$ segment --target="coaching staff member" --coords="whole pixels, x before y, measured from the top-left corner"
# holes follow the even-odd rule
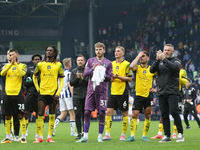
[[[160,107],[160,108],[162,115],[164,129],[165,135],[161,141],[158,142],[171,142],[171,140],[170,135],[171,137],[170,129],[170,125],[169,112],[173,116],[175,124],[176,124],[178,132],[179,133],[176,142],[182,142],[184,141],[182,124],[178,111],[179,91],[179,73],[181,66],[181,61],[173,56],[174,50],[174,46],[170,44],[166,44],[164,47],[164,51],[159,50],[157,53],[156,60],[152,65],[149,72],[153,73],[157,72],[158,76],[157,87],[157,93],[159,101]]]
[[[81,126],[81,117],[83,121],[84,119],[84,115],[85,101],[87,89],[88,81],[88,76],[87,78],[83,77],[83,73],[85,68],[85,57],[83,55],[79,55],[76,60],[77,64],[78,67],[72,70],[70,78],[70,85],[73,86],[73,101],[75,116],[76,127],[78,132],[78,136],[77,136],[76,140],[81,139],[82,136],[81,131],[82,133]]]
[[[194,103],[195,98],[196,100],[196,92],[194,88],[194,87],[191,86],[191,81],[190,79],[186,79],[188,80],[185,88],[183,88],[183,96],[185,105],[184,106],[184,118],[185,124],[188,126],[184,129],[191,129],[190,124],[189,126],[188,117],[187,119],[189,112],[194,117],[199,126],[200,129],[200,121],[197,115],[197,113]]]

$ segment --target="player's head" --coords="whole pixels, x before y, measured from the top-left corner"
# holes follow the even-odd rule
[[[174,50],[174,46],[171,44],[166,44],[164,47],[164,54],[166,58],[171,58],[173,56]]]
[[[64,67],[70,69],[71,67],[71,58],[65,58],[64,60],[63,58],[63,63]]]
[[[11,61],[10,56],[10,50],[8,50],[7,53],[7,59],[9,63]]]
[[[120,46],[117,46],[115,49],[115,58],[118,59],[123,57],[125,52],[125,51],[124,47]]]
[[[187,80],[186,87],[189,88],[191,84],[191,81],[188,77]]]
[[[19,57],[18,51],[15,49],[11,49],[7,51],[9,51],[9,59],[8,60],[16,59],[17,62],[18,58],[18,55]],[[8,55],[8,52],[7,53]]]
[[[34,54],[32,57],[32,61],[34,64],[35,67],[42,59],[42,56],[39,54]]]
[[[97,57],[103,57],[105,52],[105,45],[102,43],[99,42],[94,45],[95,49],[95,53]]]
[[[47,45],[45,49],[45,56],[43,60],[44,61],[46,61],[47,58],[53,58],[53,61],[56,62],[57,58],[58,52],[57,48],[53,45]]]
[[[85,64],[85,57],[83,55],[79,55],[76,60],[77,65],[79,68],[83,68]]]
[[[140,58],[140,64],[144,64],[148,63],[148,62],[150,58],[150,54],[146,51],[142,51],[142,55],[143,54]]]

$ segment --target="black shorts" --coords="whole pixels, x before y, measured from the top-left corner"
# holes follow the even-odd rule
[[[21,115],[25,114],[25,103],[24,105],[25,101],[24,100],[23,95],[19,94],[21,95],[16,96],[4,95],[4,112],[5,116],[11,115],[12,116],[18,114],[23,114]]]
[[[4,114],[4,110],[5,112],[4,107],[4,95],[0,96],[2,97],[1,102],[1,110],[3,116]]]
[[[135,96],[134,102],[133,105],[132,110],[139,110],[141,113],[143,108],[146,109],[148,107],[153,106],[153,96],[151,93],[147,98],[140,96]]]
[[[30,94],[32,93],[27,93],[25,99],[25,111],[33,112],[33,111],[37,112],[37,109],[38,105],[37,107],[38,102],[37,104],[38,96],[39,95]]]
[[[128,107],[129,101],[128,103],[129,97],[128,95],[110,95],[108,99],[107,108],[114,108],[115,110],[120,109],[118,110],[123,110],[128,111]]]
[[[42,100],[45,104],[50,106],[54,101],[54,95],[39,95],[38,97],[38,101]]]

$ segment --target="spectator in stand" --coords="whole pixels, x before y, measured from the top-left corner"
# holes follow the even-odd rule
[[[173,36],[173,31],[172,33],[171,28],[168,33],[168,38],[171,40]]]
[[[192,63],[194,62],[190,62],[189,68],[189,72],[194,72],[195,68],[194,64]]]
[[[107,35],[107,32],[105,27],[102,28],[102,33],[103,39],[105,39]]]
[[[179,47],[179,49],[183,49],[183,42],[181,40],[178,45]]]
[[[192,15],[189,13],[187,17],[188,25],[191,24],[192,24]]]
[[[194,31],[192,27],[190,30],[190,36],[193,37],[194,33]]]
[[[121,34],[123,29],[123,25],[121,21],[118,23],[118,34]]]
[[[175,28],[173,31],[173,36],[176,37],[178,36],[178,30]]]
[[[185,64],[190,58],[190,56],[186,50],[185,53],[183,57],[183,63]]]
[[[197,75],[198,73],[196,70],[196,69],[194,69],[193,74],[193,78],[194,80]]]
[[[185,50],[188,54],[188,44],[186,42],[183,47],[184,48],[184,52]]]
[[[186,62],[185,66],[185,70],[188,71],[189,71],[189,65],[191,61],[191,59],[190,59]]]
[[[185,13],[182,17],[184,23],[186,23],[187,19],[187,17]]]
[[[163,41],[163,48],[167,43],[166,39],[165,38]]]
[[[200,51],[198,50],[195,56],[195,60],[196,64],[197,65],[200,60]]]
[[[174,57],[178,57],[179,52],[177,48],[176,48],[174,52]]]

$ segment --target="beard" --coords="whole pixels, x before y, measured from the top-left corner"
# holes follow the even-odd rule
[[[168,56],[165,55],[166,58],[172,58],[173,55],[166,55]]]

